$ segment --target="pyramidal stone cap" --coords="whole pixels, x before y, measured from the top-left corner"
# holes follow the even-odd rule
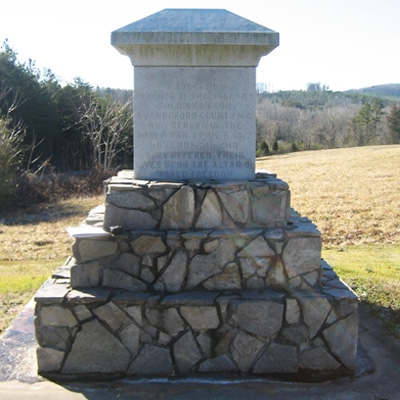
[[[217,66],[256,67],[261,57],[269,53],[279,45],[279,33],[223,9],[166,9],[112,32],[111,37],[111,43],[121,53],[130,57],[133,66]]]

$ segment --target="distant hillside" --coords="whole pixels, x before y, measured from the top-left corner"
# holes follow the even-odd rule
[[[375,96],[395,98],[400,98],[400,83],[396,83],[398,84],[390,84],[378,85],[365,88],[357,89],[352,89],[345,92],[347,93],[353,93],[370,95]]]

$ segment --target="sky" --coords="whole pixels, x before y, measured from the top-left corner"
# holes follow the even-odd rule
[[[266,84],[269,91],[290,90],[305,90],[308,83],[318,82],[334,91],[341,91],[389,83],[400,83],[400,0],[194,0],[59,0],[0,0],[0,45],[6,39],[13,50],[17,52],[19,62],[34,60],[39,68],[50,68],[62,84],[72,83],[75,77],[79,77],[93,86],[133,89],[133,68],[128,57],[121,55],[110,43],[111,32],[166,8],[215,8],[224,9],[278,32],[280,36],[280,45],[268,55],[262,58],[257,69],[257,82]]]

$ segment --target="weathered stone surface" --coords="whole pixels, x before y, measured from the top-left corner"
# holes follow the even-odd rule
[[[257,362],[252,372],[259,373],[295,373],[298,371],[299,365],[296,346],[282,345],[283,344],[272,343],[269,347]]]
[[[146,284],[140,280],[121,271],[116,270],[107,268],[103,269],[103,286],[105,287],[116,288],[126,290],[135,291],[143,291],[147,289]]]
[[[106,206],[104,222],[104,228],[106,229],[111,226],[115,226],[119,225],[125,230],[133,230],[135,229],[140,230],[151,229],[155,228],[158,223],[158,221],[152,217],[152,216],[149,212],[145,212],[138,210],[128,209],[124,209],[116,207],[108,203]]]
[[[140,258],[130,253],[125,252],[121,254],[121,255],[117,260],[113,261],[112,266],[122,270],[127,273],[134,276],[139,276],[140,266]]]
[[[46,307],[42,307],[40,312],[40,316],[41,320],[43,326],[62,326],[73,327],[77,325],[77,321],[75,317],[72,312],[68,309],[63,307],[55,306],[48,306]]]
[[[139,346],[140,330],[141,329],[134,324],[132,323],[123,328],[120,332],[119,335],[123,343],[133,356],[136,356],[138,352]]]
[[[251,258],[255,257],[259,258],[266,257],[271,257],[275,256],[275,252],[271,249],[266,241],[263,236],[259,236],[254,239],[243,249],[238,253],[238,257],[247,257]]]
[[[321,238],[293,238],[288,241],[282,253],[282,258],[285,265],[287,274],[289,279],[300,274],[305,274],[313,271],[320,270],[321,248]]]
[[[39,347],[37,350],[37,354],[38,368],[39,373],[51,372],[55,372],[60,370],[65,353],[62,351],[56,349],[50,348]]]
[[[332,308],[328,300],[324,296],[312,293],[308,293],[304,292],[303,295],[296,295],[297,300],[300,302],[303,313],[303,318],[310,331],[310,338],[313,338],[317,333],[321,327]]]
[[[102,306],[92,309],[93,313],[100,319],[109,325],[112,330],[116,332],[119,329],[124,325],[129,323],[130,321],[129,317],[118,307],[112,302],[108,302],[108,303]]]
[[[161,230],[176,229],[189,229],[193,223],[195,209],[194,194],[193,189],[189,186],[183,186],[176,193],[175,192],[163,206],[163,214],[160,228]]]
[[[286,301],[285,319],[288,324],[295,324],[299,321],[300,317],[300,309],[297,300],[292,298],[287,298]]]
[[[219,190],[218,194],[225,208],[232,220],[238,223],[243,224],[247,223],[249,216],[249,196],[247,190],[243,190],[235,192],[226,192]]]
[[[162,309],[156,308],[148,308],[145,313],[146,317],[151,324],[159,329],[166,331],[170,335],[174,336],[183,330],[185,326],[184,322],[180,316],[175,308]]]
[[[65,298],[70,291],[70,285],[68,281],[61,284],[51,278],[48,278],[35,295],[34,299],[37,303],[46,304],[55,304],[62,303]]]
[[[76,317],[79,321],[83,321],[91,318],[93,315],[85,305],[78,305],[74,307],[74,313]]]
[[[187,266],[188,258],[186,252],[180,250],[173,256],[170,263],[164,271],[157,281],[154,286],[155,290],[158,290],[172,292],[177,292],[181,290],[187,273]]]
[[[307,369],[324,371],[327,370],[334,370],[340,367],[340,363],[334,359],[330,353],[323,347],[317,347],[315,348],[307,349],[300,355],[299,362],[300,366]]]
[[[148,344],[143,347],[138,356],[134,359],[129,368],[128,374],[133,375],[156,375],[158,374],[167,375],[167,376],[173,373],[173,367],[172,360],[170,355],[170,351],[166,348]]]
[[[356,313],[347,317],[346,319],[338,321],[323,331],[323,336],[327,341],[330,349],[341,361],[346,367],[352,370],[356,368],[357,339],[358,333],[358,317]]]
[[[130,353],[121,342],[101,325],[97,320],[93,320],[82,325],[82,330],[77,333],[73,346],[65,361],[64,365],[61,372],[64,374],[91,373],[109,373],[126,372],[130,356]]]
[[[141,307],[139,306],[133,305],[135,306],[125,307],[124,309],[135,322],[140,326],[142,326],[142,314]]]
[[[206,330],[219,328],[218,327],[220,323],[217,311],[215,307],[199,307],[183,306],[179,308],[182,315],[192,328],[194,330]]]
[[[167,249],[165,244],[160,236],[144,235],[140,235],[139,237],[131,241],[130,243],[135,253],[139,255],[156,254],[160,254],[164,253]]]
[[[106,203],[110,204],[116,207],[126,209],[134,209],[147,210],[151,209],[155,207],[155,202],[143,194],[139,193],[139,190],[130,190],[128,191],[113,191],[106,194]]]
[[[75,288],[84,287],[99,287],[100,283],[100,266],[98,262],[94,261],[88,263],[82,264],[78,264],[71,267],[71,286]]]
[[[241,283],[240,275],[238,265],[235,263],[229,263],[220,274],[214,276],[205,281],[202,285],[208,290],[233,290],[242,288]]]
[[[204,199],[201,207],[201,211],[195,225],[196,229],[204,229],[217,228],[221,225],[222,219],[222,213],[219,204],[217,195],[213,191],[208,191]]]
[[[275,262],[269,270],[266,279],[266,285],[267,287],[271,287],[283,289],[287,289],[289,285],[288,280],[285,274],[285,270],[283,265],[281,261],[280,260],[276,260]]]
[[[238,366],[241,372],[245,373],[249,371],[250,368],[253,364],[257,358],[260,350],[263,347],[264,343],[260,340],[241,331],[239,331],[236,335],[232,343],[231,349],[231,353],[234,360]]]
[[[286,339],[293,343],[298,344],[300,344],[306,342],[310,340],[309,333],[308,329],[302,324],[298,324],[300,325],[291,326],[287,327],[282,330],[282,336]]]
[[[256,224],[271,226],[283,226],[286,222],[289,209],[288,195],[287,192],[268,193],[268,187],[261,187],[253,190],[253,194],[255,191],[255,196],[251,198],[253,219]]]
[[[73,250],[74,256],[79,263],[95,260],[116,254],[118,247],[117,243],[110,239],[106,240],[90,239],[77,239],[73,246]]]
[[[196,337],[196,340],[203,356],[207,357],[211,357],[211,356],[213,349],[212,347],[213,343],[213,339],[210,333],[206,332],[202,331],[204,332],[200,332]]]
[[[199,369],[200,372],[229,372],[234,371],[237,369],[230,359],[225,355],[221,355],[214,358],[205,360],[205,361],[200,364]]]
[[[267,337],[271,337],[280,330],[282,325],[284,308],[283,304],[272,301],[252,300],[245,301],[241,300],[232,301],[230,305],[232,309],[232,315],[229,323],[233,324],[248,332]]]
[[[70,329],[64,326],[51,326],[53,327],[46,326],[42,326],[40,330],[38,330],[37,335],[37,341],[41,347],[48,347],[62,351],[67,350],[67,343],[70,338],[71,334]]]
[[[192,333],[189,331],[186,333],[174,343],[173,349],[175,361],[178,369],[180,373],[185,373],[189,372],[194,365],[202,358],[201,353],[198,347],[197,343],[193,337]]]

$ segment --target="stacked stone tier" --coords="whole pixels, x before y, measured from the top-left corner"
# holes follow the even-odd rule
[[[85,236],[76,238],[73,247],[75,262],[71,269],[71,283],[73,288],[86,287],[106,287],[122,289],[137,292],[175,292],[197,290],[217,291],[228,290],[261,290],[269,288],[289,291],[307,289],[320,285],[321,271],[320,261],[321,251],[321,242],[320,233],[310,221],[304,218],[293,218],[285,228],[251,229],[238,229],[187,231],[176,230],[162,231],[132,231],[117,235]],[[85,232],[84,225],[80,233]]]
[[[122,171],[106,183],[104,229],[108,230],[112,227],[120,227],[123,231],[132,230],[154,229],[161,230],[192,230],[234,228],[275,227],[285,227],[289,219],[290,203],[290,194],[288,185],[273,174],[265,173],[258,173],[253,180],[229,182],[225,181],[195,181],[173,182],[145,181],[133,179],[133,171]]]
[[[92,375],[125,376],[167,376],[193,373],[292,374],[306,372],[308,379],[327,370],[330,374],[342,374],[355,369],[357,342],[357,297],[336,275],[326,263],[322,262],[323,275],[320,288],[287,293],[280,291],[264,290],[233,292],[214,292],[148,293],[99,288],[71,289],[69,278],[72,261],[62,267],[44,284],[35,296],[36,304],[35,320],[37,335],[39,373],[50,376],[88,377]]]

